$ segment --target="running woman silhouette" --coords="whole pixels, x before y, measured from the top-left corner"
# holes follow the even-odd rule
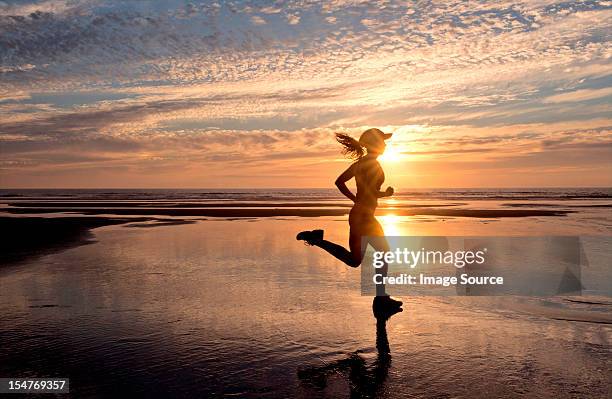
[[[336,134],[336,139],[343,147],[343,153],[354,160],[350,167],[339,176],[335,183],[339,190],[354,203],[349,215],[350,232],[349,237],[349,250],[340,245],[324,239],[324,231],[320,229],[300,232],[296,238],[310,245],[320,247],[350,267],[357,267],[361,264],[368,243],[377,251],[388,251],[389,247],[382,227],[374,215],[379,198],[392,196],[394,192],[393,187],[387,187],[385,191],[379,191],[385,179],[384,172],[377,158],[384,153],[386,147],[385,140],[391,137],[391,133],[387,134],[376,128],[372,128],[363,132],[358,141],[346,134]],[[376,286],[376,305],[401,306],[402,302],[394,300],[386,294],[384,285],[380,284]],[[353,194],[346,184],[353,177],[356,181],[357,193]],[[388,267],[386,264],[378,271],[386,277]]]

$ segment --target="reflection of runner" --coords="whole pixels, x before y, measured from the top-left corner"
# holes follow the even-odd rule
[[[357,351],[351,354],[346,358],[318,367],[305,368],[298,371],[298,377],[306,387],[322,391],[327,385],[329,378],[335,374],[340,375],[347,379],[350,390],[350,397],[367,398],[379,396],[384,390],[384,386],[391,363],[390,349],[386,329],[387,320],[396,313],[401,312],[401,308],[390,309],[385,306],[382,310],[378,307],[381,297],[374,297],[373,310],[376,320],[376,339],[377,357],[369,364],[360,353],[363,351]]]
[[[377,159],[386,149],[385,140],[392,136],[384,133],[378,129],[372,128],[363,132],[358,141],[348,135],[342,134],[336,134],[337,141],[343,146],[343,153],[356,160],[350,167],[337,178],[336,185],[341,192],[354,203],[349,215],[350,234],[349,239],[349,250],[338,244],[325,240],[323,230],[304,231],[299,233],[296,238],[304,241],[308,244],[320,247],[349,266],[358,268],[364,256],[368,243],[378,251],[388,251],[389,247],[384,235],[383,228],[374,216],[378,203],[378,198],[390,196],[395,192],[390,186],[384,191],[379,191],[385,178],[383,170]],[[384,296],[383,301],[390,305],[401,306],[401,302],[392,299],[386,295],[384,285],[377,285],[377,296]],[[357,191],[356,195],[349,190],[345,183],[354,177],[356,181]],[[386,276],[387,268],[386,264],[380,269],[380,273]],[[362,243],[363,237],[368,237],[368,241]]]

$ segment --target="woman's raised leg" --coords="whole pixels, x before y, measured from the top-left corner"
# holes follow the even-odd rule
[[[310,243],[313,245],[323,249],[350,267],[358,267],[361,263],[363,256],[361,249],[361,236],[351,232],[349,239],[349,250],[340,245],[324,239],[312,242]]]

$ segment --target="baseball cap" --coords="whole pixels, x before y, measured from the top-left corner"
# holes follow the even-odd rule
[[[382,141],[389,139],[392,135],[392,133],[383,133],[380,129],[374,128],[370,128],[362,133],[359,139],[360,144],[365,147],[374,146],[378,144]]]

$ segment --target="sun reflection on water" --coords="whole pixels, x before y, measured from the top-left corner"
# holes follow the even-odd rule
[[[405,234],[405,231],[402,225],[402,221],[401,217],[394,214],[384,214],[386,215],[381,215],[377,217],[383,228],[386,236],[400,236]]]

